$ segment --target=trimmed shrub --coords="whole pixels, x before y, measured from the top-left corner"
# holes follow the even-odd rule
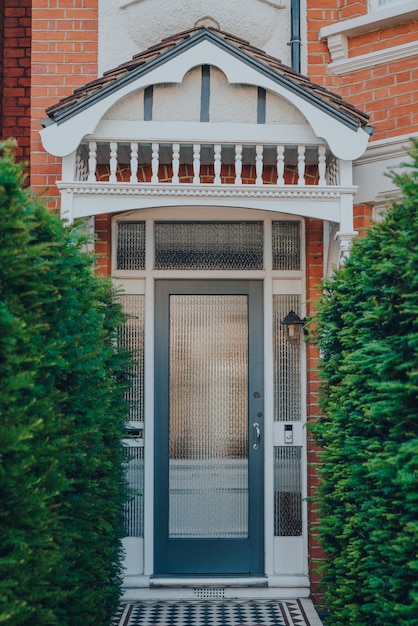
[[[111,283],[94,274],[94,259],[82,251],[86,239],[77,228],[67,228],[24,190],[22,168],[15,163],[9,148],[3,145],[0,161],[0,482],[0,621],[14,625],[27,624],[108,625],[119,600],[121,581],[121,538],[123,534],[122,506],[126,499],[121,439],[126,415],[125,394],[131,357],[117,346],[117,332],[124,319]]]
[[[316,318],[318,343],[321,349],[323,382],[321,400],[324,416],[311,427],[322,448],[322,477],[318,500],[321,517],[320,534],[323,546],[329,556],[323,578],[327,604],[332,614],[326,624],[337,626],[386,626],[392,623],[404,626],[417,626],[418,612],[418,490],[417,480],[418,458],[417,418],[418,408],[418,143],[413,143],[410,168],[392,177],[402,193],[402,198],[389,209],[383,223],[373,226],[364,238],[357,240],[345,265],[324,282],[324,294]]]

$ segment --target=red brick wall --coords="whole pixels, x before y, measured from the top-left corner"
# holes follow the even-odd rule
[[[369,205],[361,204],[354,207],[354,230],[358,232],[360,235],[364,235],[366,231],[370,226],[372,221],[372,209]]]
[[[61,177],[61,160],[46,154],[40,140],[41,120],[45,118],[45,109],[64,97],[69,95],[78,87],[97,78],[98,30],[98,0],[33,0],[33,27],[32,34],[33,40],[32,63],[32,104],[31,151],[32,155],[31,178],[31,185],[36,193],[42,193],[50,209],[57,209],[59,205],[59,196],[54,182]]]
[[[418,56],[383,64],[346,75],[342,81],[341,90],[342,97],[348,100],[357,107],[368,112],[370,116],[370,123],[375,129],[373,140],[416,132],[418,128],[418,109],[416,105],[416,87],[418,80]],[[418,22],[406,23],[349,39],[349,56],[353,56],[353,50],[356,54],[364,54],[415,41],[418,26]]]
[[[19,142],[16,154],[18,158],[29,162],[30,154],[30,93],[31,71],[31,0],[3,0],[0,11],[0,21],[2,25],[0,37],[0,85],[2,85],[0,111],[1,126],[0,130],[2,139],[13,137]]]
[[[319,299],[321,295],[320,285],[324,270],[323,263],[323,225],[322,220],[306,219],[306,280],[307,316],[311,315],[315,309],[315,304]],[[308,522],[309,532],[308,536],[309,556],[309,566],[312,592],[315,593],[318,582],[317,566],[319,561],[324,559],[317,540],[317,530],[318,520],[314,498],[318,480],[316,472],[316,465],[318,464],[317,449],[308,430],[308,448],[307,452],[308,460]],[[306,399],[308,424],[317,417],[319,412],[318,401],[319,378],[318,373],[318,349],[312,342],[307,341],[307,395]]]
[[[311,79],[335,91],[352,104],[370,115],[370,125],[376,129],[371,141],[406,134],[418,131],[418,110],[416,106],[416,86],[418,79],[418,60],[417,56],[378,65],[338,76],[331,74],[327,67],[331,59],[326,41],[321,41],[319,37],[320,28],[368,13],[366,0],[340,0],[338,9],[338,0],[326,0],[318,4],[317,0],[308,0],[308,73]],[[405,22],[381,29],[370,28],[370,32],[348,37],[348,57],[354,57],[416,41],[418,22]]]
[[[110,275],[112,267],[111,266],[112,246],[111,237],[112,215],[104,214],[95,217],[95,234],[96,238],[95,251],[98,256],[97,261],[97,273],[104,275]]]

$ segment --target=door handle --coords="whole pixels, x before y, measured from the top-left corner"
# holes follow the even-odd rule
[[[255,428],[256,434],[256,440],[253,444],[253,449],[258,449],[260,444],[261,435],[260,426],[258,422],[254,422],[253,425],[254,430]]]

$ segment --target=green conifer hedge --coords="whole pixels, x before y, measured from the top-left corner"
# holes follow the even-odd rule
[[[331,613],[327,624],[338,626],[417,626],[418,622],[418,358],[418,141],[411,151],[412,164],[393,177],[403,196],[389,210],[383,223],[373,226],[366,236],[355,242],[346,264],[324,283],[324,293],[317,318],[317,339],[321,350],[323,383],[321,401],[325,416],[311,428],[323,449],[322,481],[318,496],[321,519],[320,533],[323,545],[329,556],[323,580],[326,591],[326,601]]]
[[[125,396],[131,357],[118,347],[117,332],[124,319],[111,283],[93,273],[94,259],[81,250],[86,240],[77,229],[64,227],[59,219],[33,200],[22,186],[24,179],[21,167],[15,163],[9,145],[1,144],[0,149],[0,530],[0,622],[12,625],[64,625],[69,626],[108,625],[119,599],[121,582],[121,537],[123,533],[122,508],[126,498],[121,441],[126,413]]]

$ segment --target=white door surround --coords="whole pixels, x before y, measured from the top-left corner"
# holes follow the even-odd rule
[[[304,225],[300,219],[284,214],[255,211],[199,207],[178,209],[169,207],[152,210],[138,211],[114,217],[114,242],[118,220],[129,222],[144,221],[147,240],[144,270],[113,270],[114,280],[132,298],[144,298],[144,349],[145,355],[144,378],[144,423],[133,423],[142,439],[138,445],[144,445],[144,471],[145,477],[143,499],[144,508],[143,537],[130,537],[125,540],[127,570],[124,585],[125,599],[163,597],[196,598],[197,589],[222,589],[223,597],[307,597],[309,593],[306,502],[307,480],[305,431],[306,408],[301,401],[300,420],[275,419],[273,362],[275,349],[273,340],[274,326],[285,315],[273,311],[273,300],[285,307],[299,303],[301,316],[305,314]],[[155,281],[175,278],[207,280],[255,280],[263,282],[264,320],[264,362],[265,428],[264,497],[265,537],[264,576],[256,578],[238,577],[154,577],[153,552],[153,498],[154,456],[152,441],[157,434],[154,429],[154,297]],[[263,221],[264,251],[263,269],[249,270],[153,270],[154,252],[154,223],[160,220],[169,221],[173,219],[199,221]],[[275,467],[287,467],[289,456],[285,442],[285,423],[293,426],[293,443],[291,447],[300,451],[302,502],[302,527],[300,536],[275,536],[275,508],[274,497]],[[300,270],[273,270],[272,235],[272,223],[278,220],[293,221],[301,224],[301,249]],[[305,381],[304,346],[301,342],[298,381],[300,397],[304,397]]]

